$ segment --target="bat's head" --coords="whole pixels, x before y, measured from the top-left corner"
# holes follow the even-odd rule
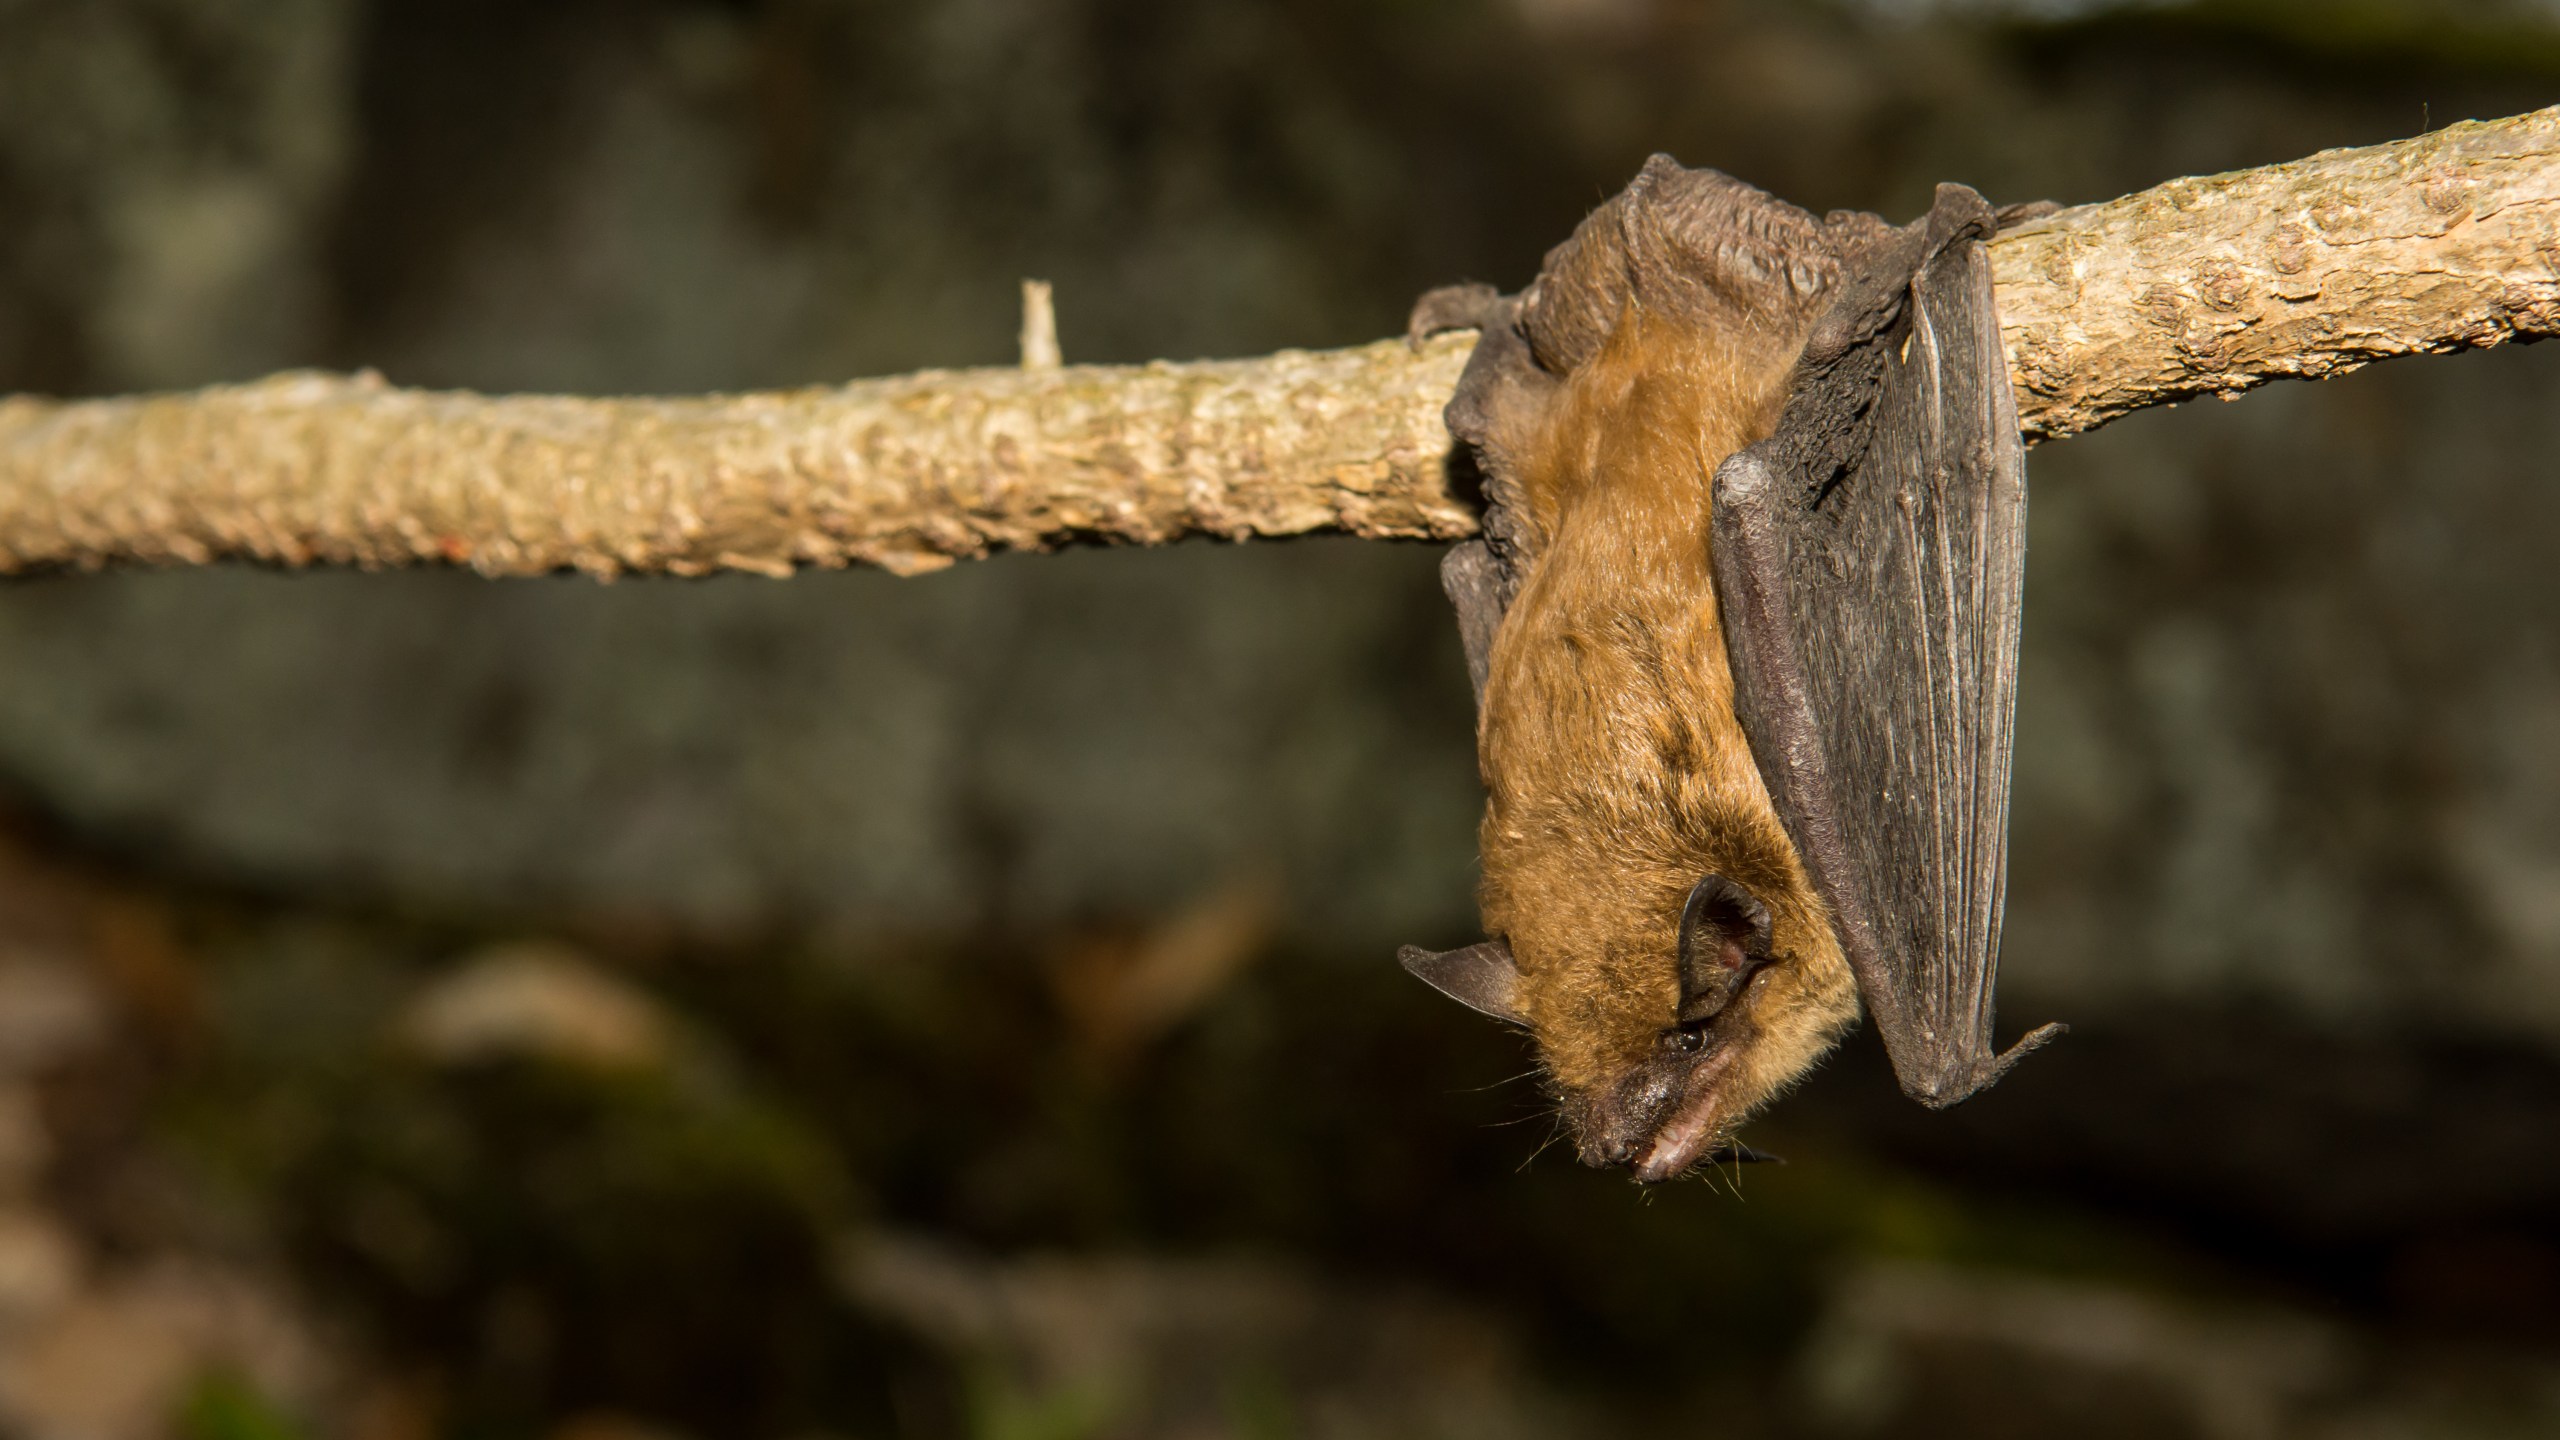
[[[1772,820],[1729,848],[1723,865],[1674,880],[1672,867],[1619,863],[1596,871],[1564,864],[1542,873],[1509,872],[1510,898],[1545,901],[1538,914],[1510,906],[1506,936],[1451,952],[1404,951],[1412,972],[1471,1007],[1528,1028],[1537,1040],[1550,1084],[1585,1164],[1629,1167],[1643,1183],[1675,1178],[1708,1161],[1731,1156],[1735,1128],[1819,1062],[1858,1013],[1854,983],[1826,921]]]

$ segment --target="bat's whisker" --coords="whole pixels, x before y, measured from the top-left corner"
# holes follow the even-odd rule
[[[1453,1094],[1472,1094],[1485,1093],[1527,1079],[1533,1078],[1542,1073],[1538,1067],[1533,1067],[1520,1073],[1476,1087],[1458,1087],[1446,1093]]]
[[[1561,1114],[1555,1114],[1550,1117],[1555,1122],[1547,1139],[1534,1149],[1515,1169],[1515,1174],[1524,1173],[1536,1159],[1555,1144],[1565,1134]]]

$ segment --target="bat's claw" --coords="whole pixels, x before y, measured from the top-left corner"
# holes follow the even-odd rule
[[[2050,199],[2015,203],[2001,207],[1994,213],[1998,228],[2002,231],[2058,213],[2062,207]]]
[[[1488,284],[1475,282],[1432,289],[1417,299],[1408,317],[1407,343],[1416,347],[1433,335],[1460,330],[1484,330],[1510,321],[1515,303]]]
[[[2023,1058],[2068,1032],[2068,1025],[2061,1023],[2048,1023],[2029,1032],[2005,1051],[1984,1062],[1967,1077],[1960,1088],[1947,1087],[1926,1091],[1906,1085],[1906,1093],[1930,1109],[1946,1109],[1956,1105],[1996,1083]]]
[[[2032,1030],[1986,1066],[1982,1073],[1981,1085],[1988,1085],[2002,1076],[2022,1058],[2068,1032],[2068,1025],[2060,1022],[2050,1022]]]

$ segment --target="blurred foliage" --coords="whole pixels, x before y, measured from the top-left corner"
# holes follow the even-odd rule
[[[818,945],[626,955],[617,967],[654,1008],[685,1018],[680,1038],[640,1065],[604,1068],[534,1051],[453,1059],[420,1053],[402,1021],[456,974],[436,936],[225,907],[197,925],[215,998],[212,1026],[160,1088],[152,1130],[290,1251],[306,1286],[364,1324],[369,1350],[427,1370],[455,1433],[530,1434],[544,1417],[610,1407],[713,1433],[887,1424],[882,1396],[924,1393],[970,1435],[1098,1435],[1120,1401],[1101,1380],[1036,1385],[985,1361],[943,1359],[843,1287],[845,1247],[872,1233],[938,1233],[991,1253],[1284,1254],[1322,1274],[1420,1284],[1506,1320],[1549,1381],[1608,1413],[1666,1416],[1691,1403],[1777,1408],[1838,1256],[1861,1255],[2033,1270],[2210,1296],[2233,1291],[2236,1273],[2068,1207],[1953,1191],[1867,1162],[1821,1126],[1767,1129],[1794,1162],[1641,1195],[1546,1148],[1554,1118],[1523,1074],[1520,1042],[1450,1018],[1399,977],[1275,953],[1121,1067],[1098,1068],[1056,991],[1017,957],[1057,945],[849,954]],[[1225,1401],[1237,1435],[1289,1432],[1286,1391],[1245,1378]]]
[[[270,1404],[249,1381],[226,1371],[217,1371],[202,1378],[183,1403],[176,1425],[180,1440],[304,1440],[304,1431]]]

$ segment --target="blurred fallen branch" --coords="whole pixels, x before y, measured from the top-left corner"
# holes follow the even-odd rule
[[[1471,343],[1464,335],[1226,362],[932,372],[799,392],[675,399],[593,399],[405,391],[371,378],[297,374],[185,394],[63,403],[18,396],[0,402],[0,571],[243,558],[290,565],[459,563],[489,574],[760,572],[863,563],[910,575],[1003,550],[1044,550],[1078,538],[1140,543],[1337,531],[1372,538],[1456,538],[1474,531],[1474,510],[1448,472],[1440,413]],[[2070,436],[2142,407],[2346,371],[2377,359],[2537,339],[2560,329],[2560,108],[2228,175],[2176,180],[2115,201],[2070,209],[2002,235],[1991,248],[2022,422],[2031,440]]]

